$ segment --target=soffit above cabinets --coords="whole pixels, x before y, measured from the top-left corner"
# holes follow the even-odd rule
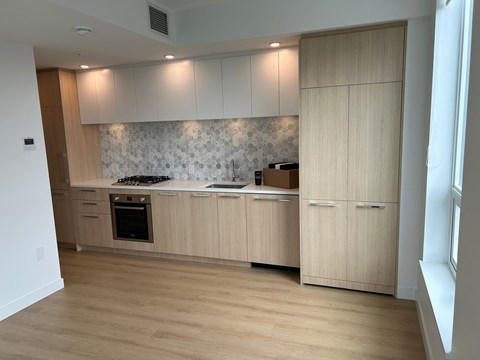
[[[289,0],[148,0],[169,13],[169,38],[149,30],[147,0],[20,0],[0,2],[0,32],[5,40],[34,45],[37,68],[58,67],[75,69],[81,64],[88,64],[92,68],[161,60],[167,53],[173,53],[177,59],[261,49],[267,49],[270,42],[279,41],[285,46],[297,45],[299,34],[336,28],[406,19],[422,16],[431,16],[430,0],[383,0],[365,0],[361,2],[349,0],[334,0],[293,2]],[[92,35],[86,38],[78,37],[72,29],[79,24],[94,28]]]

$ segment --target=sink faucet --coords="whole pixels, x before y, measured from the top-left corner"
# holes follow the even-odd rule
[[[239,180],[239,176],[235,173],[235,161],[233,160],[231,160],[232,174],[232,182],[235,182],[238,178]]]

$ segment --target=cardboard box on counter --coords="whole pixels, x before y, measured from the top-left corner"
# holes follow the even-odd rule
[[[299,186],[299,169],[285,170],[267,168],[263,168],[263,185],[289,189],[298,188]]]

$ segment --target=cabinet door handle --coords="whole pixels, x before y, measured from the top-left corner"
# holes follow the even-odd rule
[[[232,195],[220,194],[222,195],[218,195],[218,197],[223,198],[239,198],[242,196],[240,195]]]
[[[310,206],[323,207],[337,207],[338,205],[334,203],[330,202],[323,202],[325,203],[317,202],[310,202],[309,204]]]
[[[264,201],[281,202],[290,202],[293,200],[287,199],[283,199],[269,198],[265,198],[255,197],[254,200],[259,201]]]
[[[64,181],[67,186],[70,182],[68,174],[67,155],[66,153],[61,153],[62,170],[64,177]]]
[[[99,217],[98,216],[90,215],[83,215],[84,218],[94,218],[98,219]]]
[[[357,208],[370,209],[385,209],[387,206],[384,204],[371,204],[361,203],[357,203],[356,206]]]
[[[96,206],[99,204],[97,203],[87,202],[83,202],[82,205],[89,205]]]
[[[209,194],[193,194],[190,196],[195,197],[211,197],[211,195]]]
[[[160,192],[159,195],[162,196],[176,196],[179,194],[175,193],[170,193]]]
[[[80,189],[81,192],[90,192],[94,193],[92,192],[97,192],[97,190],[93,189]]]

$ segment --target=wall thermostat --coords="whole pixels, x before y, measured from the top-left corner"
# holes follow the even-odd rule
[[[30,137],[26,137],[28,138],[22,138],[22,142],[24,151],[32,151],[36,149],[35,141],[34,138]]]

